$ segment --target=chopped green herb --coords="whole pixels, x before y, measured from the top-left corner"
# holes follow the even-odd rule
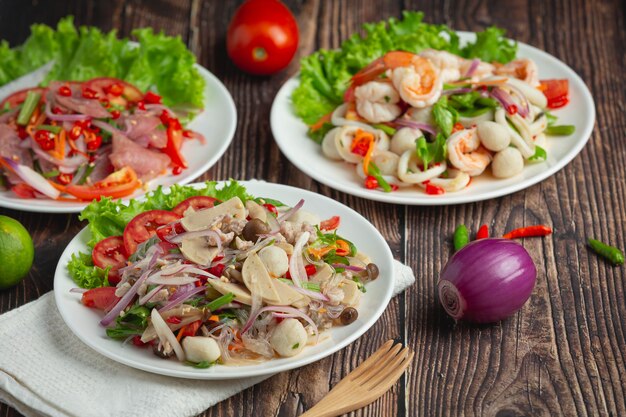
[[[295,343],[292,347],[292,349],[295,349],[293,350],[297,349],[300,345],[299,343]]]
[[[575,131],[575,126],[571,125],[560,125],[556,126],[552,125],[554,126],[549,126],[545,129],[544,133],[548,135],[553,135],[564,136],[573,134]]]
[[[231,302],[235,299],[235,295],[233,293],[230,293],[223,295],[220,297],[207,304],[206,308],[211,311],[217,310],[219,308]]]
[[[535,154],[528,159],[531,161],[543,161],[547,159],[547,152],[542,148],[541,147],[536,145],[535,148]]]
[[[214,365],[215,365],[216,362],[203,361],[198,363],[190,361],[184,361],[184,364],[195,368],[204,369],[208,368]]]

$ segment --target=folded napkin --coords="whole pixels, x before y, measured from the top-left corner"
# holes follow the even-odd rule
[[[7,403],[28,417],[41,416],[133,416],[169,417],[174,416],[194,416],[221,401],[267,378],[272,375],[237,380],[217,381],[192,380],[156,375],[125,366],[102,356],[85,345],[66,326],[58,312],[52,291],[35,301],[0,316],[0,334],[4,335],[0,340],[0,401]],[[395,275],[394,296],[412,285],[415,279],[411,268],[394,260]]]

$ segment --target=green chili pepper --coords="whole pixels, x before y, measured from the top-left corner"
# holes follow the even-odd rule
[[[459,250],[469,243],[469,235],[468,230],[465,225],[461,224],[455,229],[454,236],[453,241],[454,239],[454,244],[455,252]]]
[[[615,265],[620,265],[624,264],[624,253],[619,249],[594,239],[589,239],[588,242],[589,246],[598,254],[607,259]]]

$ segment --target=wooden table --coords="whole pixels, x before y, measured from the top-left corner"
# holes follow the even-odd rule
[[[406,207],[373,202],[345,195],[311,180],[287,161],[273,142],[269,124],[269,109],[275,94],[282,83],[299,69],[296,59],[286,71],[269,78],[252,77],[239,72],[228,59],[225,50],[225,28],[239,2],[215,1],[42,1],[0,0],[0,37],[14,44],[25,41],[30,23],[41,22],[54,25],[60,17],[73,13],[78,24],[87,24],[128,35],[133,28],[149,26],[182,36],[201,63],[225,82],[237,105],[239,123],[233,144],[219,163],[201,178],[205,179],[260,178],[316,191],[351,206],[372,221],[388,240],[395,256],[413,267],[418,280],[413,287],[393,300],[379,322],[361,339],[334,355],[302,369],[280,374],[205,411],[204,416],[295,416],[316,403],[337,382],[384,341],[393,337],[414,348],[418,352],[410,370],[384,398],[354,415],[380,416],[427,415],[547,416],[552,415],[626,415],[626,287],[624,267],[614,268],[584,247],[586,238],[593,236],[626,248],[626,130],[624,74],[626,36],[623,4],[616,0],[544,2],[517,0],[505,2],[455,2],[287,1],[298,19],[301,35],[300,57],[322,47],[336,47],[365,22],[399,16],[402,9],[424,10],[428,22],[445,23],[458,30],[479,30],[492,23],[507,29],[510,36],[549,52],[568,64],[588,83],[597,104],[597,124],[590,141],[579,156],[564,169],[538,185],[506,197],[478,203],[444,207]],[[521,312],[499,324],[487,326],[456,324],[440,308],[435,292],[438,274],[451,252],[450,235],[459,222],[474,230],[486,222],[496,234],[521,225],[547,222],[556,230],[549,238],[523,241],[538,266],[538,280],[532,296]],[[0,292],[0,313],[16,308],[52,290],[53,273],[62,249],[83,226],[76,215],[48,215],[0,209],[0,213],[19,219],[30,231],[36,243],[36,262],[29,276],[17,287]],[[3,404],[0,408],[1,416],[20,415]]]

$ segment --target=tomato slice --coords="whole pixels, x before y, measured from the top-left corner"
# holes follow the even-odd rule
[[[200,319],[189,324],[184,327],[182,337],[191,336],[195,336],[202,323]]]
[[[110,266],[111,268],[108,275],[109,284],[116,285],[120,280],[118,270],[126,265],[126,262],[128,258],[124,244],[123,236],[111,236],[97,243],[92,252],[92,258],[94,265],[104,269]]]
[[[144,95],[137,87],[123,80],[111,77],[99,77],[85,82],[84,87],[94,90],[100,98],[105,97],[113,104],[125,106],[128,101],[133,102],[137,102],[143,99]]]
[[[0,109],[4,109],[4,106],[8,103],[10,109],[24,102],[27,94],[29,91],[38,92],[42,94],[42,98],[43,98],[45,102],[45,94],[44,94],[47,90],[47,88],[36,87],[32,88],[22,89],[14,93],[5,98],[0,104]]]
[[[23,183],[19,183],[11,187],[11,191],[17,195],[18,197],[26,199],[36,198],[36,191],[34,188],[27,184]]]
[[[171,223],[183,217],[173,212],[162,210],[152,210],[141,213],[133,218],[127,225],[124,231],[123,236],[126,253],[130,255],[135,252],[139,244],[149,239],[153,236],[157,234],[156,229],[161,226]]]
[[[141,184],[134,170],[130,167],[126,167],[114,172],[102,180],[96,183],[92,186],[78,185],[70,185],[58,189],[72,195],[78,199],[91,201],[98,200],[103,197],[119,198],[128,196],[134,192]]]
[[[183,217],[185,211],[190,207],[195,211],[203,209],[210,208],[214,207],[216,202],[221,201],[213,197],[205,196],[195,196],[186,199],[173,208],[171,211]]]
[[[107,310],[114,306],[120,299],[115,294],[116,287],[101,287],[91,289],[83,293],[81,301],[85,306],[102,310]]]
[[[340,216],[334,216],[330,218],[321,222],[320,225],[320,229],[328,231],[337,229],[339,227],[340,223]]]
[[[569,92],[568,81],[567,79],[551,79],[547,80],[540,80],[541,89],[546,97],[548,101],[548,108],[559,108],[564,106],[569,102],[568,95]]]

